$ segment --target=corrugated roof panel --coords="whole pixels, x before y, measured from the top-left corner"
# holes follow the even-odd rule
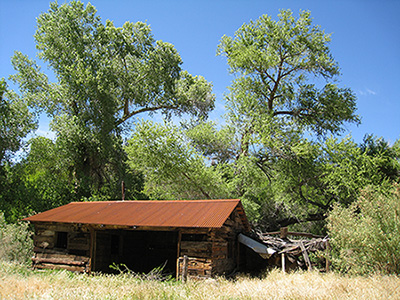
[[[240,199],[232,200],[192,200],[170,201],[117,201],[95,202],[75,202],[23,219],[34,222],[51,222],[72,223],[135,226],[166,227],[192,227],[215,228],[221,227],[232,212],[238,205],[241,209]],[[249,227],[246,218],[244,222],[245,227]]]

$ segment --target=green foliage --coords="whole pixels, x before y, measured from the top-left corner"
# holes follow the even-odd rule
[[[341,271],[350,273],[365,274],[376,272],[387,274],[395,273],[400,275],[400,259],[398,255],[400,248],[400,189],[398,185],[394,185],[390,190],[386,187],[379,188],[369,187],[365,189],[359,199],[346,208],[336,204],[330,213],[328,219],[328,227],[331,240],[334,266]]]
[[[39,58],[49,66],[56,76],[57,81],[52,83],[36,62],[19,52],[15,53],[12,62],[17,73],[11,77],[20,87],[21,99],[37,113],[44,112],[51,118],[51,128],[56,134],[55,146],[69,181],[66,196],[70,196],[72,190],[77,199],[98,198],[115,199],[121,196],[121,180],[126,182],[128,198],[146,197],[141,193],[142,180],[139,174],[129,171],[126,164],[126,155],[123,149],[122,133],[132,124],[132,117],[139,114],[160,112],[169,119],[173,115],[188,114],[197,118],[205,118],[214,105],[214,97],[211,93],[211,84],[200,76],[194,76],[181,69],[182,59],[172,44],[155,40],[149,25],[141,22],[133,23],[127,22],[121,27],[115,27],[111,21],[102,22],[94,6],[77,1],[60,5],[56,2],[50,4],[50,9],[38,17],[35,37]]]
[[[13,223],[7,224],[4,217],[4,215],[0,210],[0,259],[4,261],[11,261],[20,263],[29,264],[33,253],[33,245],[31,237],[31,232],[28,226],[28,223],[26,222]]]
[[[22,145],[23,138],[25,138],[29,132],[36,128],[36,124],[34,119],[25,102],[13,92],[8,90],[5,80],[1,78],[0,83],[0,160],[0,169],[5,159],[8,159],[11,153],[19,150]]]
[[[225,126],[218,130],[217,125],[213,122],[201,122],[193,125],[191,124],[184,124],[185,134],[187,137],[193,144],[198,152],[212,160],[211,164],[226,163],[233,160],[237,154],[236,151],[238,146],[236,142],[235,130],[230,126]]]
[[[225,198],[229,195],[227,183],[223,179],[220,172],[208,167],[203,158],[195,149],[184,136],[178,127],[168,123],[164,126],[150,121],[144,121],[137,125],[134,132],[125,149],[128,154],[128,162],[133,170],[137,170],[144,173],[146,179],[145,184],[145,190],[152,198],[163,199],[206,199]]]
[[[230,89],[230,93],[227,98],[231,116],[245,127],[247,131],[254,132],[254,122],[261,120],[281,124],[281,131],[285,126],[301,131],[308,130],[320,135],[329,132],[334,133],[342,131],[344,122],[359,122],[358,116],[354,115],[356,98],[351,90],[346,88],[340,88],[332,82],[328,82],[320,89],[314,79],[319,77],[327,81],[339,75],[339,68],[337,62],[333,59],[328,46],[331,36],[326,34],[317,26],[312,26],[312,20],[309,12],[302,11],[296,21],[290,10],[282,10],[277,21],[266,15],[261,16],[258,20],[242,25],[236,32],[234,37],[222,37],[217,54],[226,56],[231,72],[238,74]]]

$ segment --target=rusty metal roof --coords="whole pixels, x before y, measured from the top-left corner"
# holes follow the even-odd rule
[[[240,200],[235,199],[231,200],[185,200],[163,201],[115,201],[93,202],[75,202],[56,208],[38,214],[24,219],[33,222],[48,222],[71,223],[129,226],[170,227],[188,227],[217,228],[221,227],[233,211],[237,209],[245,228],[248,229],[249,225],[241,204]]]

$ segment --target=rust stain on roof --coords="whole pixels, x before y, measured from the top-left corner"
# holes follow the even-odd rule
[[[32,222],[49,222],[70,223],[93,224],[128,226],[172,227],[188,227],[217,228],[221,227],[234,210],[238,209],[240,215],[244,226],[248,229],[249,225],[241,204],[240,200],[236,199],[231,200],[185,200],[163,201],[115,201],[93,202],[75,202],[23,219]]]

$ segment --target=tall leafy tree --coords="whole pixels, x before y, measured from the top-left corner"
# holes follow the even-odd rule
[[[226,198],[230,196],[229,184],[223,177],[223,172],[212,167],[207,166],[207,161],[201,152],[197,151],[191,142],[180,128],[169,123],[162,125],[148,121],[137,124],[136,129],[125,148],[128,154],[129,164],[132,169],[141,171],[145,176],[145,190],[152,198],[161,199],[207,199]]]
[[[355,114],[356,106],[356,98],[351,89],[338,86],[340,70],[329,49],[330,35],[325,33],[319,26],[313,25],[310,12],[301,11],[296,19],[290,10],[282,10],[276,21],[266,15],[241,26],[233,37],[223,36],[216,53],[226,57],[230,70],[235,76],[226,98],[227,102],[229,122],[235,129],[240,143],[238,159],[253,163],[259,173],[257,183],[264,175],[264,191],[258,196],[253,195],[252,200],[261,211],[265,206],[271,215],[276,215],[277,224],[271,226],[282,226],[303,221],[323,218],[323,213],[336,196],[327,193],[321,180],[326,175],[320,162],[324,154],[319,144],[310,142],[305,139],[305,134],[310,133],[322,140],[328,134],[337,134],[342,132],[344,123],[359,123],[359,117]],[[301,215],[298,204],[304,209]],[[275,198],[272,202],[264,197]],[[239,187],[245,185],[238,180]],[[306,192],[309,185],[314,186]],[[281,216],[285,210],[288,214]],[[239,168],[235,174],[241,173]],[[243,190],[245,196],[248,191]]]
[[[231,72],[236,75],[227,98],[228,104],[231,114],[243,127],[244,134],[259,133],[276,134],[266,129],[267,125],[278,124],[280,127],[273,127],[272,131],[286,128],[311,131],[319,135],[329,132],[336,133],[343,130],[342,125],[346,122],[359,122],[358,116],[354,114],[356,106],[356,99],[354,94],[349,88],[340,88],[334,81],[339,74],[338,63],[333,59],[328,46],[330,35],[324,33],[319,26],[313,26],[310,12],[302,11],[296,20],[290,10],[282,10],[277,21],[266,15],[261,16],[258,20],[242,25],[236,32],[234,37],[223,36],[217,53],[226,57]]]
[[[50,67],[57,79],[56,83],[50,82],[49,78],[33,60],[18,52],[14,56],[12,61],[18,73],[12,77],[20,86],[22,97],[31,105],[39,108],[52,118],[52,129],[56,131],[58,143],[63,145],[62,149],[72,161],[75,169],[72,173],[83,195],[87,196],[108,186],[113,185],[125,174],[125,156],[122,146],[121,132],[132,124],[131,118],[139,114],[160,112],[166,116],[188,114],[197,117],[205,117],[213,107],[214,97],[211,93],[211,85],[203,77],[193,76],[181,69],[181,58],[172,44],[155,40],[148,25],[141,22],[133,23],[127,22],[121,27],[116,27],[110,20],[103,23],[91,4],[85,5],[77,0],[61,5],[51,2],[49,11],[40,15],[37,22],[36,40],[39,58]]]
[[[28,108],[28,107],[20,97],[12,91],[7,89],[7,85],[5,80],[1,78],[0,83],[0,165],[2,165],[11,154],[19,150],[22,144],[23,140],[32,130],[36,128],[36,123],[34,117]]]
[[[15,204],[15,200],[20,198],[18,189],[21,181],[15,166],[16,153],[25,145],[26,138],[30,132],[37,127],[37,123],[33,115],[28,108],[28,106],[18,95],[7,88],[6,80],[0,79],[0,210],[4,210],[9,215],[17,215],[13,212],[18,210],[18,208],[14,208],[12,204]]]

